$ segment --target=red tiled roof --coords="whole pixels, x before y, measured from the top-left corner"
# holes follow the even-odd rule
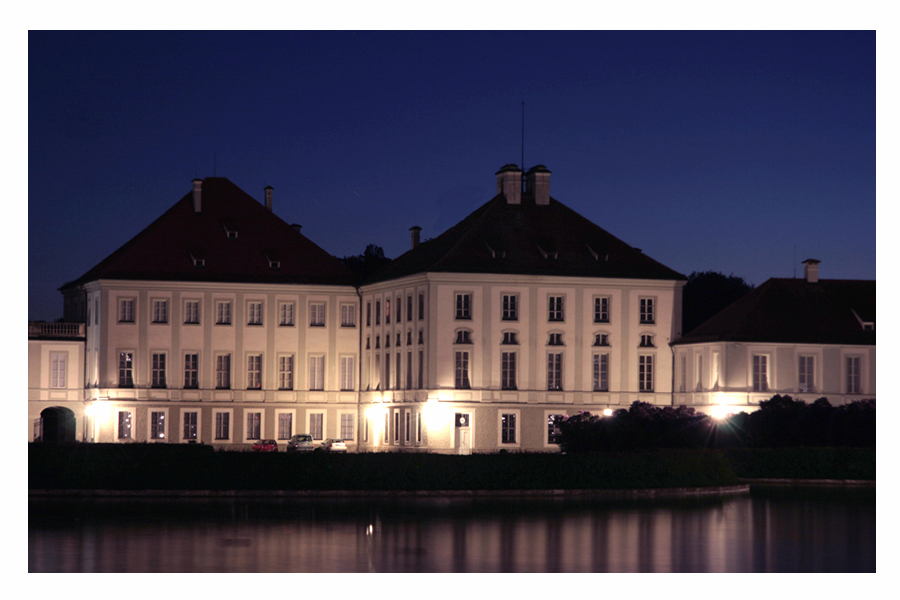
[[[867,280],[821,280],[812,284],[803,279],[788,279],[772,278],[673,343],[682,344],[717,341],[859,345],[875,345],[876,282]],[[873,330],[864,330],[861,322],[872,323]]]
[[[201,213],[193,210],[193,191],[187,194],[153,223],[78,279],[63,285],[62,289],[100,279],[225,282],[354,285],[355,274],[336,259],[285,222],[226,178],[212,177],[202,180]],[[203,266],[196,266],[194,258],[203,260]],[[233,238],[229,238],[228,231],[235,232]],[[272,268],[273,261],[277,262],[277,268]]]
[[[369,278],[366,284],[424,272],[486,273],[644,279],[686,280],[684,276],[656,261],[607,232],[552,197],[547,205],[536,205],[532,196],[525,195],[521,204],[510,205],[501,193],[477,209],[456,225],[435,238],[424,242],[399,257]]]

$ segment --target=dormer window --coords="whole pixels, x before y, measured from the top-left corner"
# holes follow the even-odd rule
[[[536,242],[536,245],[544,258],[550,260],[554,260],[558,258],[558,251],[554,248],[550,248],[546,241],[543,246],[539,243]]]
[[[550,333],[548,343],[548,345],[553,346],[560,346],[564,345],[562,339],[562,333]]]
[[[266,252],[265,255],[270,269],[280,269],[280,261],[275,254],[270,252]]]
[[[516,332],[510,332],[503,332],[503,336],[501,344],[506,345],[518,345],[517,334]]]
[[[233,240],[238,238],[238,232],[235,226],[231,224],[223,222],[222,224],[226,234],[226,237]]]
[[[458,330],[456,334],[455,344],[472,344],[471,336],[471,332],[467,330]]]
[[[198,250],[192,250],[189,252],[193,265],[194,266],[200,268],[205,266],[205,260],[203,254]]]

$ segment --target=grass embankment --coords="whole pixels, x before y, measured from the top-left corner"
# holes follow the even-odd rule
[[[827,460],[822,469],[800,468],[796,465],[810,464],[819,456],[814,449],[804,461],[797,458],[796,451],[761,451],[665,450],[641,452],[568,455],[556,454],[479,454],[468,456],[396,453],[331,454],[321,453],[297,454],[216,451],[207,446],[151,444],[75,444],[69,445],[29,444],[29,489],[186,490],[583,490],[643,489],[734,485],[740,483],[739,477],[801,477],[839,479],[874,479],[874,452],[837,450],[838,454],[853,454],[856,458]]]

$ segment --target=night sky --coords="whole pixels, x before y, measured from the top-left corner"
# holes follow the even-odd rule
[[[28,34],[28,320],[53,320],[62,316],[61,285],[82,275],[187,194],[195,177],[224,176],[261,201],[265,185],[274,186],[274,212],[335,256],[359,254],[372,242],[393,258],[409,249],[411,225],[422,226],[422,240],[435,237],[496,194],[495,172],[506,163],[521,164],[523,111],[525,168],[544,163],[551,171],[551,195],[619,238],[680,273],[711,270],[737,275],[758,286],[770,277],[802,276],[802,259],[819,258],[822,278],[874,279],[876,263],[876,57],[874,32],[620,32],[169,32],[32,32]]]

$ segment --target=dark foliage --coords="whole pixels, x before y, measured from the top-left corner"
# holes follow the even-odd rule
[[[743,412],[720,419],[697,413],[690,407],[658,407],[642,402],[635,402],[628,410],[620,409],[605,418],[584,412],[568,417],[557,417],[559,445],[563,451],[570,453],[671,448],[728,448],[751,447],[763,448],[816,447],[875,447],[875,400],[863,400],[834,408],[824,397],[810,405],[787,396],[776,395],[769,400],[761,402],[758,410],[748,414]]]
[[[682,332],[686,334],[752,290],[754,286],[748,283],[742,278],[732,274],[727,276],[718,272],[708,271],[706,272],[694,272],[690,274],[683,290]]]
[[[392,260],[384,256],[383,248],[374,244],[367,245],[363,254],[351,256],[346,256],[340,259],[343,264],[358,274],[361,280],[372,274],[387,264]]]

